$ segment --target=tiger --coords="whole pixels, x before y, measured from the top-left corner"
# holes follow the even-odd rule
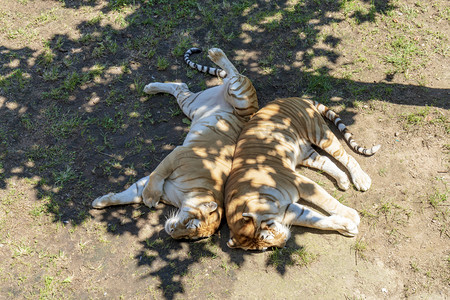
[[[347,153],[340,142],[327,125],[325,119],[332,121],[343,134],[346,141],[355,152],[369,156],[378,151],[381,146],[377,145],[370,148],[365,148],[358,145],[337,114],[325,106],[309,99],[292,97],[274,100],[258,111],[244,127],[238,140],[230,174],[225,186],[225,213],[230,232],[230,238],[227,244],[230,248],[241,248],[245,250],[265,250],[269,248],[283,248],[290,237],[290,226],[295,225],[327,230],[334,230],[346,236],[352,237],[357,235],[360,218],[357,211],[340,203],[316,183],[299,173],[295,168],[305,166],[323,171],[335,179],[340,189],[347,190],[351,183],[346,173],[340,169],[336,165],[328,156],[320,154],[316,149],[322,149],[340,163],[348,170],[353,184],[357,190],[366,191],[371,187],[371,179],[361,168],[357,161]],[[329,215],[322,214],[298,203],[301,198]]]
[[[166,93],[173,95],[185,115],[191,119],[190,129],[182,145],[177,147],[166,157],[161,162],[150,175],[142,178],[120,193],[110,193],[93,200],[92,206],[99,209],[113,205],[143,203],[151,208],[156,206],[160,201],[178,208],[165,222],[164,229],[173,239],[197,239],[211,236],[219,227],[223,213],[223,198],[225,181],[231,169],[231,162],[238,136],[243,126],[258,109],[258,101],[255,89],[251,81],[245,76],[240,74],[221,49],[213,48],[208,51],[208,58],[221,68],[219,69],[206,67],[192,62],[189,58],[190,54],[201,52],[197,47],[186,51],[185,60],[189,66],[203,72],[215,70],[217,76],[224,78],[222,84],[196,93],[191,92],[185,83],[151,83],[145,86],[144,91],[149,94]]]

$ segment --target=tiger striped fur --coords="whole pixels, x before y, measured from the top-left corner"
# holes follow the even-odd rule
[[[219,68],[217,68],[206,66],[201,65],[191,61],[190,58],[191,54],[197,53],[201,53],[202,50],[194,47],[187,50],[184,55],[184,61],[192,68],[204,73],[209,73],[210,75],[217,76],[221,78],[225,78],[227,75],[226,71],[223,70]]]
[[[294,225],[303,226],[327,230],[335,230],[346,236],[354,236],[358,233],[359,215],[355,210],[344,205],[330,195],[320,186],[296,171],[297,166],[305,166],[321,170],[336,179],[338,186],[344,190],[350,188],[350,181],[346,173],[341,170],[326,156],[321,155],[314,149],[313,145],[322,149],[343,165],[348,171],[354,185],[358,190],[365,191],[371,186],[371,179],[361,168],[355,159],[349,155],[329,128],[322,115],[334,122],[342,132],[347,132],[336,114],[319,103],[299,98],[287,98],[273,101],[258,111],[244,127],[238,140],[231,171],[225,187],[225,205],[227,222],[230,229],[230,238],[228,245],[233,248],[254,249],[261,250],[271,247],[283,247],[290,236],[289,226]],[[301,198],[330,215],[326,216],[297,203]],[[365,154],[373,154],[380,146],[367,149],[360,147],[353,141],[354,148],[359,152]]]
[[[155,207],[160,200],[177,207],[178,211],[169,217],[165,224],[165,231],[174,239],[183,238],[193,239],[210,236],[216,231],[220,224],[223,211],[223,203],[224,185],[231,168],[232,157],[235,149],[236,141],[244,124],[258,108],[256,92],[250,80],[246,77],[238,73],[221,49],[213,48],[208,53],[211,60],[228,74],[221,85],[193,94],[184,83],[149,83],[144,90],[148,94],[163,93],[168,93],[176,97],[178,103],[185,115],[192,120],[190,129],[182,146],[176,147],[158,166],[149,176],[142,178],[123,192],[115,194],[111,193],[96,199],[92,204],[94,208],[103,208],[107,206],[142,202],[150,207]]]
[[[359,146],[356,142],[352,137],[352,133],[349,132],[345,124],[343,123],[338,115],[327,107],[319,102],[310,100],[314,105],[321,115],[329,120],[334,123],[337,128],[343,133],[343,137],[351,148],[357,153],[365,155],[370,156],[376,153],[380,149],[381,145],[377,145],[372,147],[368,149],[364,147]]]

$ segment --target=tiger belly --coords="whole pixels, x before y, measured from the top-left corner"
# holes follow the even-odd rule
[[[163,194],[161,197],[161,199],[164,203],[173,205],[179,208],[180,208],[182,204],[185,199],[185,193],[182,189],[181,190],[179,185],[177,185],[175,181],[169,179],[165,181],[163,188]]]
[[[200,146],[212,150],[222,147],[222,145],[231,145],[235,146],[236,141],[243,127],[243,122],[233,115],[232,111],[224,110],[221,109],[213,114],[207,115],[193,122],[182,146],[196,147]]]

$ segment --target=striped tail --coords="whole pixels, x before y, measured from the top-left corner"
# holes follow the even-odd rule
[[[335,125],[344,136],[344,138],[350,147],[356,152],[365,155],[370,156],[376,153],[380,149],[381,145],[376,145],[370,148],[369,149],[358,145],[352,137],[352,133],[350,133],[345,124],[341,120],[338,114],[333,111],[324,105],[315,101],[309,100],[317,109],[321,115],[335,124]]]
[[[221,78],[225,78],[228,74],[223,70],[219,68],[209,67],[210,66],[205,66],[195,63],[190,60],[190,55],[194,53],[201,53],[202,50],[198,48],[190,48],[185,52],[184,57],[184,61],[192,68],[196,69],[201,72],[206,73],[208,73],[212,75],[217,76]]]

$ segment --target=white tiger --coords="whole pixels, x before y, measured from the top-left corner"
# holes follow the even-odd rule
[[[139,180],[123,192],[115,194],[111,193],[98,198],[91,205],[96,208],[103,208],[107,206],[135,203],[143,203],[150,207],[155,207],[160,200],[178,208],[177,212],[168,219],[165,224],[165,230],[173,239],[186,238],[193,239],[210,236],[216,231],[220,224],[223,211],[223,201],[224,185],[230,171],[237,138],[244,124],[258,108],[256,92],[250,80],[239,73],[221,49],[214,48],[209,50],[208,55],[211,60],[224,70],[200,66],[189,60],[189,55],[200,51],[194,48],[187,51],[185,55],[185,62],[202,72],[216,70],[215,74],[225,78],[223,84],[197,93],[192,93],[184,83],[149,83],[144,90],[147,94],[168,93],[176,97],[178,103],[185,115],[192,120],[190,129],[182,146],[176,147],[159,165],[150,175]]]

